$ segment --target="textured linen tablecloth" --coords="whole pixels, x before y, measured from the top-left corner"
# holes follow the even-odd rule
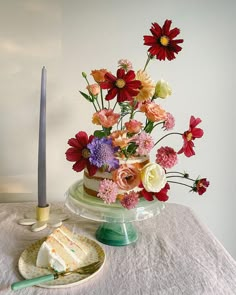
[[[182,205],[168,204],[161,214],[153,218],[135,223],[140,235],[137,243],[122,247],[113,247],[101,244],[106,254],[106,262],[101,271],[91,279],[76,286],[62,289],[52,289],[36,287],[30,287],[16,291],[11,291],[10,286],[13,282],[23,279],[18,270],[18,260],[23,250],[39,239],[47,235],[52,229],[46,229],[36,233],[32,232],[29,226],[18,225],[17,221],[22,218],[24,213],[35,208],[36,203],[1,203],[0,208],[0,227],[1,231],[0,252],[0,294],[30,294],[44,295],[59,294],[107,295],[111,294],[124,295],[152,294],[163,295],[172,294],[177,295],[181,294],[192,295],[214,294],[231,295],[236,295],[236,262],[207,228],[200,222],[191,209]],[[70,219],[64,222],[68,227],[89,238],[95,239],[95,232],[99,223],[84,219],[74,215]],[[62,203],[52,204],[52,209],[63,207]]]

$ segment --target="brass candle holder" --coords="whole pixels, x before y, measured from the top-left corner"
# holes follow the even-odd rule
[[[36,210],[25,213],[24,218],[19,220],[17,224],[28,226],[30,225],[33,232],[41,231],[49,226],[54,227],[58,227],[63,224],[61,223],[65,220],[69,218],[68,217],[65,213],[63,213],[61,209],[53,210],[50,214],[50,205],[45,206],[47,207],[40,207],[36,206]]]

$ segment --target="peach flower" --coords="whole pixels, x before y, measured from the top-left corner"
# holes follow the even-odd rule
[[[140,184],[140,175],[139,171],[135,166],[131,165],[124,164],[119,166],[119,168],[113,172],[113,179],[120,189],[125,190],[132,190],[132,189]]]
[[[100,86],[97,84],[92,84],[90,85],[89,85],[86,87],[90,94],[94,95],[92,96],[97,96],[99,94],[100,90]]]
[[[91,73],[91,74],[96,82],[98,83],[106,81],[105,80],[105,78],[104,77],[107,72],[107,70],[105,69],[101,69],[99,70],[93,70]]]
[[[141,122],[134,119],[129,120],[131,121],[125,123],[125,126],[128,132],[131,133],[137,133],[141,130],[142,126],[142,123]]]
[[[111,127],[118,122],[120,115],[116,113],[114,113],[112,109],[102,109],[101,111],[97,112],[93,115],[92,121],[94,124],[101,125],[106,128],[110,128]]]
[[[145,105],[145,112],[146,116],[150,121],[154,122],[158,122],[164,120],[166,120],[167,116],[166,111],[163,109],[157,104],[153,102],[152,102]]]
[[[123,130],[118,130],[116,131],[115,131],[110,134],[110,138],[112,139],[113,146],[117,146],[121,148],[125,148],[132,139],[133,138],[128,138],[127,135],[127,131]]]

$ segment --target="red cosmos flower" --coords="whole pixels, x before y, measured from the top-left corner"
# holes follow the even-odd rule
[[[167,194],[170,187],[168,183],[166,183],[164,188],[161,189],[158,193],[154,192],[150,192],[146,191],[143,185],[141,184],[138,186],[143,189],[140,192],[143,197],[148,201],[152,201],[154,200],[153,196],[155,196],[159,201],[163,201],[163,202],[167,201],[169,197],[168,196]]]
[[[100,87],[103,89],[109,89],[108,93],[105,98],[108,101],[112,99],[117,95],[117,101],[120,102],[128,101],[132,101],[134,96],[135,96],[139,93],[139,89],[141,86],[141,82],[138,80],[134,80],[135,78],[135,72],[132,70],[130,70],[126,73],[124,69],[121,68],[117,70],[117,77],[108,72],[105,75],[105,82],[100,82]]]
[[[203,195],[201,194],[205,193],[207,187],[209,186],[210,182],[206,180],[208,179],[205,178],[200,179],[196,180],[193,187],[193,191],[197,192],[199,195]]]
[[[153,25],[150,30],[153,36],[144,36],[144,45],[152,46],[147,50],[150,52],[151,56],[155,56],[159,60],[164,60],[166,59],[171,60],[175,58],[175,54],[179,54],[177,53],[183,49],[177,44],[179,43],[183,43],[183,39],[178,39],[174,40],[174,39],[180,32],[181,31],[177,28],[170,30],[170,28],[172,21],[170,20],[166,20],[162,28],[156,23],[151,24]]]
[[[191,157],[191,156],[195,155],[195,153],[193,149],[194,145],[193,140],[195,140],[195,138],[200,138],[202,137],[204,133],[202,129],[198,128],[194,128],[200,123],[201,123],[201,119],[200,118],[196,118],[193,116],[191,116],[189,130],[185,131],[182,136],[184,140],[184,142],[183,146],[178,152],[178,154],[184,153],[187,157]]]
[[[75,138],[72,138],[68,140],[68,144],[72,147],[66,151],[66,158],[68,161],[77,162],[73,165],[73,169],[77,172],[78,172],[82,171],[86,166],[87,168],[90,176],[94,175],[96,172],[98,168],[90,163],[89,159],[90,155],[90,151],[87,147],[88,143],[90,143],[94,137],[92,135],[88,138],[87,132],[81,131],[75,135]]]

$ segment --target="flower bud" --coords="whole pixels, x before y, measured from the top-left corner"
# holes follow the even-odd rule
[[[82,72],[82,75],[85,79],[87,76],[88,75],[84,72]]]

